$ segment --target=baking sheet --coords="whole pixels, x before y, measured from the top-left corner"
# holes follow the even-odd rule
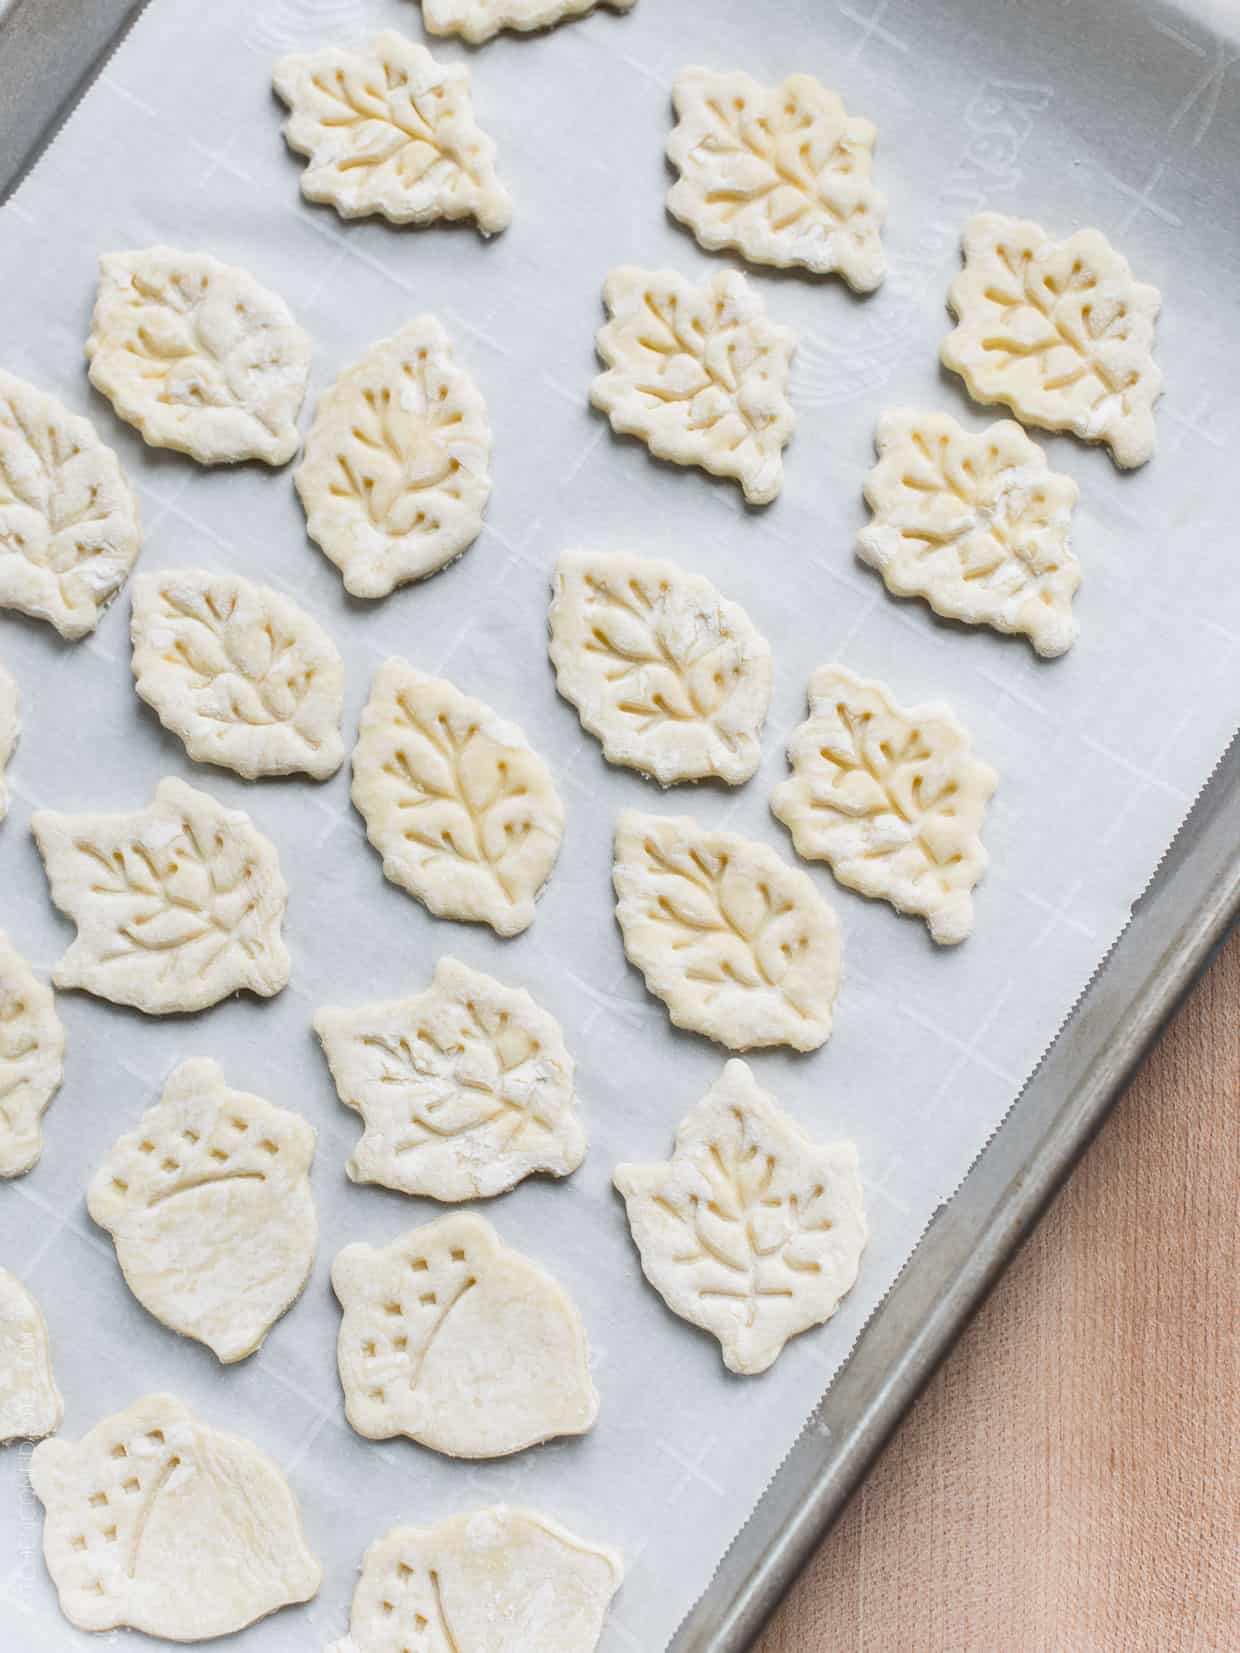
[[[584,406],[602,274],[622,260],[706,273],[713,261],[661,215],[668,83],[679,65],[703,57],[701,14],[650,6],[470,53],[477,106],[518,204],[513,230],[488,246],[464,230],[400,233],[301,204],[265,77],[278,51],[418,22],[407,4],[283,3],[197,14],[180,0],[158,0],[0,221],[0,360],[94,416],[143,495],[147,568],[194,564],[251,572],[296,596],[332,630],[349,664],[351,722],[381,657],[401,652],[517,717],[557,771],[570,813],[565,851],[532,931],[513,943],[435,921],[384,881],[347,803],[347,780],[246,784],[188,764],[129,687],[123,600],[90,644],[70,646],[17,619],[0,622],[0,652],[24,690],[26,734],[11,773],[19,798],[0,836],[0,922],[29,956],[48,966],[69,934],[51,909],[25,822],[33,806],[132,808],[170,771],[246,808],[279,845],[289,877],[294,981],[281,999],[158,1024],[78,997],[60,1000],[70,1039],[67,1086],[47,1117],[44,1163],[0,1194],[0,1257],[41,1295],[53,1330],[71,1437],[145,1388],[171,1387],[216,1421],[250,1434],[286,1464],[328,1575],[319,1601],[247,1632],[247,1647],[305,1649],[342,1632],[360,1550],[386,1526],[497,1498],[528,1502],[626,1550],[631,1565],[606,1646],[651,1649],[665,1644],[940,1200],[953,1189],[1103,953],[1234,725],[1239,618],[1219,458],[1236,422],[1220,339],[1236,331],[1220,170],[1209,165],[1228,80],[1188,101],[1214,59],[1207,33],[1138,15],[1118,38],[1098,6],[1077,5],[1071,51],[1054,5],[988,9],[986,35],[970,6],[815,7],[759,20],[738,4],[711,11],[709,60],[770,76],[811,67],[878,123],[893,275],[876,298],[858,302],[835,284],[756,274],[773,314],[802,333],[791,393],[801,417],[780,502],[759,515],[718,482],[655,465]],[[610,823],[620,806],[691,812],[788,847],[765,808],[812,667],[831,657],[888,680],[902,699],[948,697],[1003,777],[986,832],[995,867],[978,894],[979,930],[956,954],[935,954],[921,927],[819,880],[845,927],[845,982],[833,1041],[812,1058],[754,1056],[758,1077],[817,1134],[852,1133],[861,1148],[874,1233],[858,1289],[828,1329],[797,1341],[763,1380],[728,1379],[711,1340],[672,1319],[641,1281],[607,1177],[615,1159],[664,1155],[676,1121],[718,1073],[720,1052],[673,1032],[627,966],[607,915]],[[357,1121],[337,1104],[307,1026],[313,1006],[416,989],[447,950],[534,990],[566,1027],[593,1147],[572,1183],[526,1186],[486,1209],[506,1239],[545,1261],[577,1297],[591,1334],[603,1410],[593,1436],[490,1466],[450,1465],[402,1441],[377,1447],[347,1431],[336,1388],[328,1259],[348,1239],[386,1240],[433,1210],[342,1178]],[[1054,463],[1079,479],[1082,640],[1066,660],[1038,664],[1021,642],[966,632],[892,600],[850,554],[875,413],[892,400],[924,400],[985,424],[934,363],[960,219],[982,203],[1029,213],[1059,231],[1096,221],[1164,291],[1162,453],[1142,474],[1119,478],[1103,454],[1047,438]],[[312,389],[417,310],[438,313],[488,396],[496,433],[496,489],[484,537],[457,568],[372,610],[350,602],[304,532],[287,474],[204,473],[177,456],[147,452],[88,390],[80,364],[97,251],[160,239],[235,258],[283,293],[317,342]],[[148,1319],[122,1288],[109,1245],[85,1217],[81,1190],[108,1143],[151,1103],[168,1068],[190,1055],[218,1056],[233,1083],[302,1109],[321,1132],[315,1183],[324,1235],[312,1286],[256,1359],[228,1372]],[[605,765],[555,694],[542,651],[545,581],[559,548],[578,543],[677,556],[745,605],[775,643],[777,682],[762,771],[742,792],[656,789]],[[15,1449],[4,1454],[0,1541],[20,1558],[0,1587],[31,1648],[92,1645],[63,1626],[37,1557],[38,1517]]]

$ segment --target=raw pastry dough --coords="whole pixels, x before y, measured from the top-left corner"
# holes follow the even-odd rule
[[[78,935],[51,975],[56,987],[80,989],[151,1014],[200,1010],[243,988],[268,998],[286,986],[290,962],[280,934],[288,895],[275,848],[242,811],[225,809],[208,795],[175,778],[164,778],[147,808],[127,814],[68,815],[37,811],[30,822],[47,870],[53,902],[77,924]]]
[[[400,659],[391,659],[379,669],[361,723],[353,760],[352,799],[365,820],[370,843],[382,854],[384,875],[416,896],[437,916],[487,923],[501,936],[517,935],[533,921],[535,900],[555,864],[563,832],[564,811],[545,763],[530,749],[521,730],[444,680],[427,676]]]
[[[708,250],[735,248],[752,263],[785,267],[801,266],[819,275],[838,271],[856,291],[872,291],[883,279],[887,267],[879,236],[887,201],[871,181],[876,128],[869,120],[848,114],[839,96],[811,75],[795,73],[776,86],[764,86],[748,74],[689,67],[677,75],[672,97],[678,121],[667,142],[667,156],[681,176],[668,192],[667,207]]]
[[[63,1415],[63,1402],[53,1376],[48,1328],[38,1305],[23,1285],[8,1271],[0,1267],[0,1445],[18,1439],[40,1440],[59,1428]]]
[[[598,1397],[591,1380],[585,1332],[576,1309],[564,1290],[533,1261],[503,1246],[491,1225],[474,1214],[454,1213],[406,1233],[383,1250],[356,1243],[339,1252],[332,1269],[332,1285],[344,1309],[338,1343],[338,1363],[349,1423],[361,1434],[375,1440],[403,1434],[441,1453],[460,1458],[491,1458],[510,1454],[554,1437],[585,1433],[597,1418]]]
[[[902,709],[883,684],[858,677],[841,666],[828,665],[815,672],[809,686],[810,718],[794,731],[787,750],[794,775],[775,790],[771,810],[790,830],[799,855],[828,862],[840,883],[926,920],[932,939],[943,945],[962,942],[973,929],[974,913],[971,892],[990,861],[979,835],[986,805],[998,782],[995,771],[972,754],[970,737],[945,706],[937,702]]]
[[[615,843],[614,879],[617,916],[628,958],[643,974],[648,990],[664,1000],[674,1025],[703,1034],[734,1050],[786,1044],[804,1052],[819,1047],[829,1036],[840,975],[840,944],[835,917],[806,874],[792,867],[765,844],[729,833],[705,829],[689,816],[667,817],[624,811],[619,818]]]
[[[102,256],[98,294],[86,347],[91,382],[111,401],[118,415],[137,428],[149,445],[182,451],[205,465],[257,459],[275,467],[286,463],[298,449],[297,417],[304,397],[311,353],[310,338],[295,322],[284,301],[244,270],[203,254],[158,247]]]
[[[855,1281],[867,1234],[855,1146],[846,1140],[819,1146],[759,1088],[745,1062],[730,1060],[715,1085],[680,1124],[670,1162],[618,1165],[613,1180],[623,1196],[645,1275],[674,1313],[713,1333],[721,1342],[724,1362],[734,1372],[751,1375],[768,1370],[790,1338],[829,1319]]]
[[[959,323],[941,344],[942,363],[962,376],[975,401],[1008,405],[1023,421],[1107,445],[1120,468],[1138,467],[1151,457],[1155,439],[1152,407],[1162,390],[1162,375],[1152,356],[1154,327],[1162,299],[1155,287],[1134,281],[1128,263],[1096,229],[1083,229],[1057,243],[1037,224],[986,211],[971,218],[964,231],[964,268],[951,285],[948,302]]]
[[[400,584],[423,578],[458,558],[478,537],[490,491],[491,432],[485,402],[471,376],[455,362],[451,342],[436,318],[424,314],[366,352],[320,399],[294,480],[306,514],[308,534],[342,572],[346,589],[355,597],[380,598]]]
[[[40,1119],[62,1083],[65,1037],[51,990],[37,978],[4,933],[0,931],[0,1177],[17,1176],[33,1168],[42,1151]]]
[[[585,1155],[585,1134],[576,1116],[573,1086],[574,1065],[558,1023],[523,990],[510,988],[450,957],[436,965],[432,986],[420,995],[357,1009],[323,1008],[313,1018],[341,1101],[361,1114],[366,1128],[345,1168],[350,1178],[448,1202],[496,1196],[536,1171],[563,1177],[576,1169]]]
[[[309,1600],[318,1591],[322,1571],[306,1544],[296,1501],[279,1467],[247,1439],[203,1425],[181,1401],[170,1394],[151,1394],[101,1421],[76,1444],[59,1439],[36,1446],[29,1465],[32,1488],[45,1507],[44,1555],[66,1618],[80,1629],[95,1631],[129,1627],[182,1643],[231,1634],[284,1606]]]
[[[73,641],[93,632],[100,614],[122,586],[138,554],[141,542],[138,502],[123,475],[114,452],[102,443],[89,420],[72,414],[62,403],[18,378],[0,371],[0,605],[48,622],[63,636]]]
[[[576,1653],[592,1653],[599,1642],[608,1608],[624,1574],[618,1551],[586,1542],[536,1510],[498,1505],[449,1518],[429,1528],[395,1527],[367,1549],[353,1601],[349,1635],[327,1653]]]
[[[88,1188],[87,1205],[93,1220],[111,1233],[127,1285],[147,1310],[174,1331],[205,1343],[224,1364],[251,1355],[301,1292],[312,1268],[317,1238],[317,1221],[308,1179],[317,1133],[298,1115],[254,1096],[227,1088],[219,1064],[201,1059],[183,1062],[168,1079],[160,1103],[144,1113],[139,1129],[117,1140]]]
[[[784,395],[796,336],[788,329],[770,322],[757,290],[739,273],[723,270],[697,288],[676,272],[623,267],[610,272],[603,291],[610,318],[597,335],[597,352],[609,369],[591,382],[591,401],[608,416],[615,431],[642,438],[656,457],[738,480],[749,504],[770,503],[782,487],[782,449],[790,439],[796,419]]]
[[[332,204],[345,219],[377,213],[398,224],[474,218],[485,236],[505,229],[512,219],[511,199],[495,174],[493,141],[478,127],[473,114],[469,69],[462,63],[439,64],[424,47],[391,30],[380,33],[365,48],[328,47],[283,58],[274,71],[275,90],[293,112],[283,131],[290,148],[311,159],[301,178],[302,194],[311,202]]]
[[[0,665],[0,821],[4,820],[8,809],[9,795],[5,774],[6,767],[16,749],[20,730],[19,700],[16,682],[4,668]]]
[[[133,669],[138,694],[154,708],[164,726],[180,738],[193,759],[233,769],[247,779],[302,771],[322,780],[339,769],[345,753],[339,730],[343,706],[344,672],[340,654],[321,626],[281,593],[236,575],[197,570],[174,570],[135,578],[132,615]]]
[[[1070,518],[1080,490],[1071,478],[1050,470],[1044,453],[1013,420],[1000,421],[974,436],[946,414],[896,408],[881,415],[876,440],[879,462],[865,480],[865,495],[874,519],[858,536],[857,555],[880,571],[889,589],[899,596],[923,596],[937,613],[971,624],[987,624],[1002,632],[1026,634],[1039,654],[1055,657],[1070,647],[1080,630],[1070,606],[1082,574],[1069,545]]]
[[[752,777],[760,759],[760,735],[771,697],[771,649],[740,606],[724,600],[709,581],[669,563],[630,555],[570,551],[559,557],[550,612],[550,653],[560,693],[577,708],[584,728],[601,740],[606,759],[653,776],[663,786],[714,775],[735,786]]]
[[[471,44],[481,44],[505,28],[523,32],[549,27],[563,20],[579,17],[603,2],[615,11],[624,12],[632,8],[637,0],[422,0],[423,21],[427,32],[433,35],[457,34]]]

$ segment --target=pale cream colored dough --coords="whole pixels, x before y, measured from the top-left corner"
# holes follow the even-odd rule
[[[64,1066],[65,1032],[56,1011],[52,990],[37,978],[4,933],[0,931],[0,1178],[27,1173],[37,1162],[42,1152],[41,1117],[62,1083]]]
[[[0,1445],[19,1439],[40,1440],[60,1428],[64,1406],[53,1375],[48,1329],[41,1310],[28,1289],[8,1271],[0,1267]]]
[[[483,43],[505,29],[521,32],[543,29],[565,20],[580,17],[602,3],[619,12],[627,12],[637,0],[422,0],[423,21],[427,32],[433,35],[456,35],[473,45]]]

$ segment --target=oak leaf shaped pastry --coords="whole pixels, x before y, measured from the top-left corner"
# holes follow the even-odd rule
[[[558,1023],[523,990],[512,988],[450,957],[437,963],[431,988],[421,994],[354,1010],[326,1007],[313,1020],[341,1100],[361,1114],[366,1128],[345,1168],[350,1178],[448,1202],[498,1196],[532,1173],[568,1176],[582,1161],[587,1143],[575,1110],[574,1067]]]
[[[365,352],[320,399],[294,480],[306,514],[308,534],[340,570],[347,590],[355,597],[381,598],[401,584],[426,577],[458,558],[478,537],[490,491],[491,432],[485,402],[471,376],[455,362],[450,338],[433,316],[422,315]]]
[[[355,1431],[374,1440],[404,1435],[448,1456],[474,1459],[502,1457],[555,1437],[585,1433],[595,1421],[599,1401],[591,1380],[585,1331],[575,1306],[555,1280],[522,1254],[503,1246],[491,1224],[472,1214],[454,1213],[410,1231],[382,1250],[358,1243],[339,1252],[332,1267],[332,1285],[344,1309],[338,1340],[338,1363],[348,1419]]]
[[[829,1036],[840,977],[840,942],[835,917],[806,874],[788,864],[764,843],[705,828],[692,818],[647,815],[626,810],[617,825],[613,879],[617,897],[616,914],[628,959],[642,972],[648,990],[662,999],[675,1026],[703,1034],[736,1051],[783,1044],[805,1051],[819,1047]]]
[[[43,1149],[39,1121],[60,1087],[63,1076],[65,1033],[55,1008],[52,990],[37,978],[4,933],[0,931],[0,1178],[20,1175],[34,1167]]]
[[[1044,453],[1013,420],[999,421],[978,434],[967,433],[950,415],[897,408],[881,415],[876,440],[879,462],[866,477],[865,494],[874,520],[858,534],[857,555],[879,570],[888,588],[898,596],[922,596],[941,616],[1027,636],[1039,654],[1049,657],[1065,653],[1080,631],[1070,606],[1082,574],[1069,542],[1071,514],[1080,493],[1073,479],[1050,470]]]
[[[297,417],[304,397],[311,353],[310,338],[295,322],[285,303],[245,270],[205,255],[160,246],[101,257],[97,298],[86,348],[91,382],[111,401],[118,416],[136,427],[149,445],[180,451],[207,465],[256,459],[277,467],[291,459],[298,448]]]
[[[242,811],[225,809],[208,795],[172,777],[160,781],[150,806],[128,814],[67,815],[40,810],[30,823],[48,874],[53,902],[77,924],[77,937],[51,974],[56,987],[77,988],[151,1014],[200,1010],[243,988],[268,998],[286,986],[290,962],[280,934],[288,895],[275,849]]]
[[[749,504],[769,504],[782,487],[782,449],[791,438],[795,418],[785,394],[795,337],[791,331],[770,321],[757,291],[739,272],[719,272],[697,287],[674,271],[650,271],[628,266],[610,272],[603,293],[610,318],[597,335],[597,351],[608,370],[591,381],[591,402],[606,414],[616,432],[640,437],[657,457],[738,480]]]
[[[48,622],[63,636],[72,641],[92,633],[103,610],[120,589],[139,553],[141,541],[139,505],[112,450],[103,444],[90,421],[71,413],[62,403],[13,375],[0,371],[0,605]]]
[[[618,1165],[613,1180],[623,1197],[645,1275],[674,1313],[713,1333],[719,1340],[727,1368],[748,1376],[768,1370],[790,1338],[829,1319],[855,1281],[867,1235],[856,1151],[851,1141],[818,1145],[760,1089],[744,1061],[730,1060],[715,1085],[680,1124],[671,1161],[647,1165]]]
[[[191,758],[229,768],[248,778],[303,772],[321,780],[338,770],[345,753],[339,729],[343,707],[344,669],[338,650],[319,624],[281,593],[236,575],[199,570],[175,570],[137,577],[133,585],[132,664],[138,695],[154,708],[163,725],[181,738]]]
[[[511,200],[495,173],[493,141],[478,127],[473,114],[469,69],[461,63],[439,64],[426,48],[391,30],[380,33],[364,48],[331,47],[283,58],[274,69],[274,88],[293,113],[283,129],[289,147],[311,159],[301,178],[302,195],[314,203],[329,203],[346,219],[377,213],[400,225],[473,218],[484,236],[503,230],[511,222]]]
[[[504,29],[525,32],[547,28],[567,19],[580,17],[602,3],[619,12],[630,10],[637,0],[422,0],[423,21],[427,32],[433,35],[458,35],[473,46],[485,42]]]
[[[53,1376],[48,1328],[38,1304],[19,1279],[0,1267],[0,1445],[16,1439],[40,1440],[59,1428],[63,1415],[63,1402]]]
[[[972,891],[990,861],[979,836],[985,809],[999,779],[993,769],[973,755],[969,735],[942,703],[900,708],[885,686],[831,664],[816,671],[809,684],[810,717],[794,731],[787,748],[793,776],[774,790],[772,811],[790,830],[799,855],[829,862],[837,881],[870,897],[886,900],[900,912],[924,917],[934,942],[945,945],[964,941],[974,926]]]
[[[20,712],[18,692],[16,682],[4,667],[0,664],[0,821],[4,820],[8,810],[9,796],[5,770],[16,748],[20,731]]]
[[[736,786],[752,776],[760,759],[760,735],[771,697],[771,648],[740,606],[723,599],[711,583],[668,562],[628,555],[570,551],[559,557],[550,612],[550,653],[560,693],[577,708],[584,728],[601,740],[607,760],[649,774],[663,786],[714,775]]]
[[[384,875],[416,896],[437,916],[487,923],[501,936],[517,935],[533,921],[535,900],[555,864],[563,832],[564,811],[545,762],[532,751],[520,730],[445,680],[428,676],[395,658],[379,668],[363,717],[353,759],[352,799],[365,820],[369,841],[382,854]]]
[[[461,1649],[485,1649],[490,1653],[590,1653],[597,1647],[611,1600],[622,1581],[623,1561],[618,1551],[582,1540],[550,1518],[532,1509],[497,1505],[447,1518],[429,1527],[395,1526],[367,1549],[352,1604],[349,1636],[328,1653],[455,1653]]]
[[[1155,287],[1135,281],[1128,263],[1096,229],[1081,229],[1062,241],[1051,240],[1039,224],[986,211],[970,219],[963,234],[964,268],[951,285],[948,302],[958,324],[940,346],[943,364],[961,375],[976,402],[1005,404],[1023,421],[1055,431],[1070,431],[1086,441],[1106,443],[1118,467],[1139,467],[1151,457],[1155,440],[1153,405],[1162,390],[1162,375],[1152,356],[1154,329],[1162,298]]]
[[[76,1443],[60,1439],[41,1443],[30,1456],[30,1485],[45,1507],[44,1554],[65,1618],[82,1630],[99,1631],[127,1627],[182,1643],[229,1635],[284,1606],[307,1601],[318,1592],[322,1571],[307,1547],[295,1498],[277,1464],[248,1440],[201,1423],[176,1396],[155,1393],[102,1420]]]
[[[747,73],[691,67],[677,75],[672,96],[678,122],[669,138],[666,154],[680,176],[667,194],[668,211],[691,229],[700,244],[710,250],[734,248],[752,263],[786,268],[800,266],[818,275],[838,271],[855,291],[871,291],[881,283],[887,268],[879,236],[887,205],[871,178],[876,129],[870,121],[848,114],[839,96],[812,76],[798,73],[773,86],[764,86]]]
[[[217,1062],[193,1059],[180,1065],[167,1081],[160,1103],[144,1114],[138,1129],[117,1139],[89,1186],[86,1205],[94,1221],[111,1233],[126,1284],[146,1309],[172,1330],[206,1344],[223,1364],[250,1356],[304,1288],[314,1260],[318,1225],[308,1179],[317,1134],[301,1116],[252,1095],[229,1089]]]

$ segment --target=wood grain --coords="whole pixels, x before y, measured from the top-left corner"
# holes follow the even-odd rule
[[[1043,1223],[930,1386],[758,1644],[757,1653],[1159,1653],[1234,1653],[1240,1646],[1240,938],[1236,933],[1189,997]]]

